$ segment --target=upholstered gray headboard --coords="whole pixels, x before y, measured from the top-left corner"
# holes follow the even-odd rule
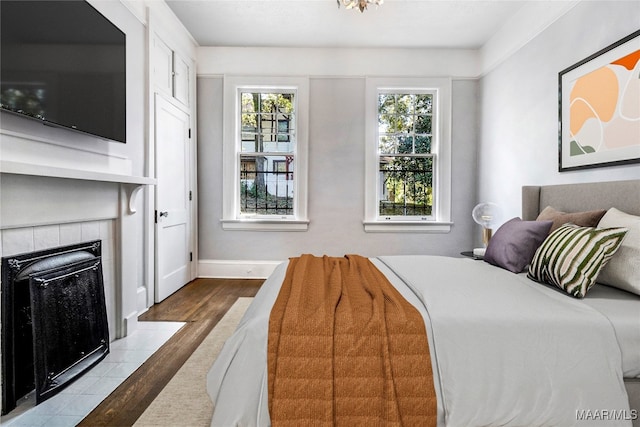
[[[620,181],[539,186],[522,186],[522,220],[535,220],[541,210],[548,206],[564,212],[578,212],[615,207],[624,212],[634,215],[640,215],[640,180]]]

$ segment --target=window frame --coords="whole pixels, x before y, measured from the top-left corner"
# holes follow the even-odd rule
[[[309,86],[307,77],[284,77],[224,76],[223,113],[223,217],[221,221],[224,230],[285,231],[307,231],[309,222],[307,208],[308,164],[308,138]],[[293,199],[294,214],[281,216],[275,215],[265,215],[247,216],[240,213],[240,160],[242,139],[240,99],[241,92],[260,92],[284,92],[295,93],[296,143],[292,151],[295,161],[293,183]],[[292,152],[282,152],[283,156]]]
[[[452,224],[451,217],[451,78],[366,78],[365,104],[365,213],[363,223],[366,232],[425,232],[444,233],[449,232]],[[433,159],[433,184],[434,194],[432,215],[428,217],[420,216],[400,216],[384,217],[379,214],[379,196],[381,192],[379,176],[379,153],[378,96],[384,94],[413,93],[433,93],[433,114],[435,118],[433,121],[431,154]]]

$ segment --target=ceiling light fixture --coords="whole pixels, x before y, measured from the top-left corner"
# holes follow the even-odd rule
[[[338,6],[344,5],[346,9],[350,9],[357,8],[362,12],[366,9],[369,4],[374,4],[377,6],[383,4],[383,0],[337,0]]]

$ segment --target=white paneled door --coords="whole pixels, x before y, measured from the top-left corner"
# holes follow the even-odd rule
[[[191,158],[190,149],[190,119],[189,115],[159,95],[155,97],[155,120],[156,174],[157,179],[156,194],[156,272],[155,301],[160,302],[190,281],[191,273],[192,251],[190,173]]]

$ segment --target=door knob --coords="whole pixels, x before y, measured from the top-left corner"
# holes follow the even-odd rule
[[[159,217],[168,217],[168,213],[169,215],[168,211],[162,211],[159,213]]]

